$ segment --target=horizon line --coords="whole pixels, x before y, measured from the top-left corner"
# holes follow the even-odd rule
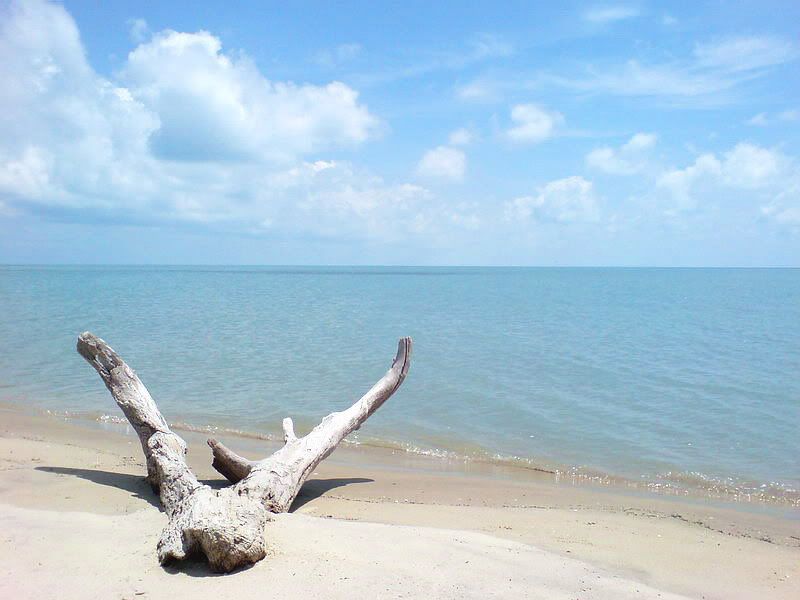
[[[0,268],[5,267],[214,267],[218,268],[231,267],[275,268],[422,268],[441,269],[445,268],[466,269],[507,269],[511,268],[522,269],[800,269],[800,265],[649,265],[645,264],[637,265],[620,265],[616,264],[598,265],[536,265],[514,264],[495,265],[465,264],[355,264],[335,263],[331,264],[247,263],[32,263],[10,263],[0,262]]]

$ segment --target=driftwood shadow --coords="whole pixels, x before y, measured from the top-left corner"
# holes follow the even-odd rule
[[[200,553],[195,553],[182,560],[178,561],[174,560],[160,566],[164,571],[171,575],[185,575],[190,577],[203,578],[208,578],[223,577],[237,574],[249,570],[254,567],[256,563],[251,564],[238,567],[233,571],[226,573],[211,570],[205,557]]]
[[[158,496],[146,481],[143,475],[122,473],[95,469],[77,468],[53,466],[39,466],[34,469],[43,472],[77,477],[98,484],[116,488],[129,492],[134,497],[145,501],[162,511]],[[353,484],[374,482],[372,478],[354,477],[350,478],[334,478],[309,480],[304,483],[288,512],[293,512],[308,503],[322,496],[331,490]],[[224,576],[225,574],[212,571],[204,557],[200,554],[183,561],[175,561],[162,565],[163,570],[171,574],[182,574],[192,577],[211,577]],[[232,485],[225,479],[213,479],[200,481],[216,490]],[[238,568],[235,572],[240,572],[250,569],[254,564]]]
[[[335,478],[307,480],[303,485],[299,493],[290,508],[289,512],[293,512],[313,500],[322,496],[327,492],[333,489],[353,484],[366,483],[371,483],[375,481],[369,478],[355,477],[353,478]]]
[[[131,493],[134,497],[145,500],[153,506],[161,510],[159,499],[157,495],[142,475],[137,475],[92,469],[51,466],[38,466],[35,470],[44,472],[75,476],[98,484],[117,488]]]

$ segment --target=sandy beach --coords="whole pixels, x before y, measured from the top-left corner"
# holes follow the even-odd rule
[[[267,529],[270,556],[250,569],[225,576],[212,575],[200,561],[165,569],[158,565],[154,548],[165,519],[152,492],[142,479],[143,465],[138,440],[122,427],[100,428],[96,424],[4,409],[0,442],[0,515],[2,522],[0,596],[12,598],[127,598],[238,597],[256,594],[272,597],[397,598],[796,598],[800,593],[800,521],[795,514],[746,505],[734,510],[696,499],[678,499],[629,493],[624,490],[556,483],[549,475],[516,469],[450,464],[440,460],[363,448],[343,447],[322,464],[307,483],[290,514],[276,516]],[[202,435],[181,433],[189,443],[189,463],[201,478],[223,485],[210,463]],[[236,438],[227,441],[252,458],[265,451],[263,441]]]
[[[800,3],[585,0],[574,2],[208,2],[0,0],[0,600],[521,599],[562,600],[800,600],[800,105],[798,89]]]

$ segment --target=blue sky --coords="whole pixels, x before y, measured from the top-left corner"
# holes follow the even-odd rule
[[[0,2],[0,263],[397,264],[494,265],[800,265],[800,6],[797,2],[599,3],[255,3],[221,9],[216,3],[44,2]]]

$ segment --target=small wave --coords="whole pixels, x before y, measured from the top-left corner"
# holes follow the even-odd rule
[[[717,500],[733,502],[774,504],[800,508],[800,491],[796,487],[780,482],[756,482],[727,477],[716,477],[693,471],[667,471],[652,475],[645,474],[635,480],[589,468],[585,466],[553,465],[531,457],[495,453],[479,447],[461,452],[441,447],[421,445],[405,441],[374,437],[363,437],[356,433],[343,441],[343,446],[375,448],[452,463],[470,464],[474,463],[503,468],[522,469],[549,475],[558,483],[616,486],[675,496],[703,496]],[[200,425],[184,421],[177,421],[169,424],[175,430],[221,436],[231,436],[277,443],[282,442],[283,436],[276,432],[257,432],[236,428],[206,424]],[[102,413],[79,413],[68,411],[45,410],[46,414],[59,418],[89,420],[104,424],[127,427],[129,423],[124,417]]]
[[[96,418],[97,421],[101,423],[109,423],[121,425],[128,425],[128,421],[123,417],[112,415],[103,414]]]
[[[732,477],[717,477],[694,471],[669,471],[645,479],[644,485],[651,489],[680,494],[689,494],[700,490],[710,497],[714,498],[744,502],[756,502],[782,504],[800,508],[800,491],[795,486],[782,482],[761,482],[749,481]]]

